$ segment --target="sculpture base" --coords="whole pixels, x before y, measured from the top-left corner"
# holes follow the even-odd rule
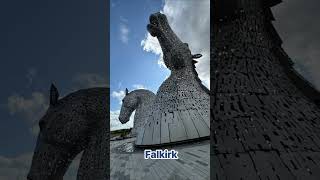
[[[190,139],[174,142],[159,144],[142,145],[139,145],[135,144],[135,147],[138,148],[144,149],[147,148],[157,148],[161,147],[162,148],[170,146],[170,147],[174,145],[176,146],[177,145],[187,144],[190,143],[190,144],[203,141],[205,140],[209,140],[210,138],[210,136],[206,136],[204,137],[197,138],[193,139]]]

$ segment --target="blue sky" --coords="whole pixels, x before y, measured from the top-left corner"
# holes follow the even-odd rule
[[[146,27],[151,13],[159,12],[163,7],[163,2],[158,0],[139,0],[134,3],[129,3],[126,1],[117,1],[113,0],[110,12],[110,53],[110,82],[111,94],[114,93],[111,97],[111,111],[116,111],[120,109],[120,100],[126,87],[130,90],[130,91],[142,86],[154,92],[155,92],[170,72],[164,68],[160,68],[156,61],[159,59],[158,55],[144,51],[141,42],[145,37],[147,33]]]
[[[132,91],[134,85],[142,85],[151,90],[155,91],[169,72],[164,68],[160,69],[157,63],[157,55],[145,52],[141,46],[141,42],[145,37],[147,33],[146,27],[150,14],[161,10],[163,3],[158,0],[138,0],[137,3],[127,3],[127,1],[112,1],[113,6],[111,6],[110,25],[110,73],[111,71],[110,80],[111,92],[123,90],[127,88]],[[111,102],[111,110],[115,110],[119,109],[119,102],[114,97]]]

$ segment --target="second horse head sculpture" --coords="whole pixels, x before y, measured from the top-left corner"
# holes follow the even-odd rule
[[[129,92],[127,88],[126,90],[126,94],[122,101],[122,105],[119,117],[119,119],[122,124],[127,123],[130,119],[131,114],[132,115],[133,111],[135,111],[134,120],[134,124],[133,128],[131,132],[131,136],[136,136],[141,129],[141,128],[144,124],[148,118],[149,116],[148,112],[150,111],[149,109],[155,98],[155,94],[152,92],[148,90],[142,89],[135,90],[131,92]]]

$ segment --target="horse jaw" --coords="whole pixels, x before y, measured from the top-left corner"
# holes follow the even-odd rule
[[[90,179],[99,180],[105,180],[110,178],[108,178],[109,172],[109,163],[107,163],[109,159],[109,142],[110,134],[107,129],[107,121],[103,120],[102,124],[96,128],[90,136],[89,142],[87,146],[84,150],[81,158],[77,176],[77,180],[86,180]]]
[[[73,154],[67,153],[67,150],[55,147],[52,145],[44,143],[38,138],[38,140],[36,150],[34,153],[30,170],[28,174],[28,180],[41,180],[45,179],[52,180],[62,180],[64,175],[76,154],[76,153]]]
[[[122,106],[120,111],[119,120],[119,121],[123,124],[127,123],[130,119],[130,117],[135,109],[136,108],[133,108],[129,109]]]

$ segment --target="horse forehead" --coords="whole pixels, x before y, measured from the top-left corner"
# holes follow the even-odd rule
[[[129,93],[129,94],[125,96],[123,100],[126,101],[134,101],[136,99],[136,95],[132,93]]]
[[[62,106],[64,107],[59,107],[49,108],[41,120],[43,119],[44,120],[53,118],[57,118],[57,116],[61,116],[60,117],[71,115],[69,114],[74,113],[70,107]]]

